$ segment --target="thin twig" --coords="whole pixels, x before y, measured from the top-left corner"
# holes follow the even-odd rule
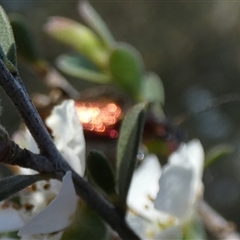
[[[98,193],[82,178],[78,174],[73,171],[56,148],[38,113],[29,96],[19,76],[13,76],[6,67],[4,63],[0,60],[0,84],[11,100],[25,122],[38,145],[43,155],[48,158],[52,166],[52,168],[56,170],[56,174],[59,179],[61,179],[66,171],[72,170],[73,174],[73,179],[76,191],[79,196],[93,209],[124,239],[129,239],[134,240],[139,238],[128,226],[123,218],[118,215],[113,205],[108,202]]]
[[[55,170],[52,166],[51,162],[44,156],[39,154],[35,154],[30,151],[26,149],[21,149],[14,141],[10,140],[10,138],[6,130],[0,125],[0,163],[3,163],[12,165],[16,165],[21,167],[28,168],[35,170],[42,173],[47,172],[51,173],[55,171]]]
[[[67,94],[70,98],[75,100],[80,98],[80,93],[63,77],[59,72],[46,62],[42,65],[43,66],[37,67],[33,64],[30,64],[33,70],[34,69],[35,69],[37,74],[43,79],[45,84],[51,89],[55,88],[59,88],[66,92]]]
[[[238,93],[231,93],[222,95],[221,96],[216,98],[211,99],[210,98],[208,103],[203,109],[199,109],[187,114],[181,115],[178,117],[177,118],[177,125],[180,125],[187,122],[191,120],[198,115],[209,111],[220,106],[231,103],[238,102],[240,101],[240,94]]]
[[[204,224],[207,230],[214,238],[214,239],[229,240],[240,240],[240,236],[238,232],[236,232],[236,228],[234,224],[235,223],[230,222],[225,219],[218,213],[208,205],[205,201],[201,201],[199,205],[199,212],[202,218]]]
[[[33,137],[36,141],[39,147],[43,154],[47,156],[53,164],[59,164],[64,161],[61,155],[58,151],[53,143],[52,139],[44,125],[44,124],[29,96],[22,81],[19,76],[14,76],[9,72],[4,63],[0,59],[0,84],[11,100],[20,114],[20,115],[26,124]],[[60,166],[55,166],[55,169],[60,169]]]

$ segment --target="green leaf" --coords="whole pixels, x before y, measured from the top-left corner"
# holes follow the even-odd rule
[[[0,38],[0,45],[2,49],[3,52],[9,61],[16,67],[17,67],[16,51],[16,47],[14,38],[11,26],[8,18],[7,15],[2,7],[0,5],[0,33],[1,31]],[[1,59],[5,62],[1,55],[3,54],[0,54]]]
[[[98,13],[95,10],[89,3],[88,1],[81,1],[78,8],[81,16],[86,22],[98,35],[106,45],[106,46],[110,47],[114,45],[115,43],[115,41],[110,31],[105,23]]]
[[[95,183],[106,193],[110,196],[116,194],[115,189],[115,179],[114,175],[113,170],[107,159],[104,155],[99,152],[95,151],[91,151],[88,156],[87,159],[87,169]]]
[[[6,239],[14,240],[20,239],[21,238],[17,235],[18,231],[13,231],[15,232],[0,233],[0,239],[5,239],[8,240]]]
[[[73,56],[61,55],[57,60],[57,67],[65,73],[70,75],[71,76],[82,79],[92,82],[103,84],[108,83],[110,80],[109,76],[100,72],[99,73],[95,67],[95,69],[93,68],[91,63],[91,65],[89,69],[89,63],[87,67],[86,65],[86,61],[78,57]],[[92,68],[94,69],[92,70],[90,69]]]
[[[34,63],[42,60],[42,59],[39,52],[40,52],[36,43],[36,39],[35,39],[33,34],[31,31],[25,18],[17,14],[13,14],[10,16],[10,20],[12,27],[17,46],[17,51],[20,56],[31,63]]]
[[[142,88],[143,75],[144,71],[144,65],[141,57],[139,53],[136,49],[129,45],[125,44],[121,44],[116,47],[111,53],[109,60],[109,65],[110,69],[113,79],[119,86],[133,97],[138,100],[140,96]]]
[[[16,68],[10,60],[9,62],[9,60],[5,54],[0,44],[0,58],[6,66],[8,69],[12,74],[16,74],[17,73],[17,69]]]
[[[165,96],[164,91],[164,87],[160,78],[158,75],[152,72],[151,73],[147,73],[147,74],[144,78],[143,84],[142,93],[144,100],[150,102],[150,103],[159,102],[163,105],[164,104]]]
[[[142,136],[145,120],[147,109],[148,103],[139,103],[130,109],[125,116],[124,120],[123,120],[118,141],[117,148],[117,183],[119,191],[120,198],[123,204],[125,204],[134,169],[136,164],[136,160],[138,151]]]
[[[1,201],[7,198],[21,190],[27,187],[40,180],[42,180],[44,179],[42,175],[38,174],[36,175],[20,175],[8,177],[0,180],[0,201]]]
[[[106,225],[98,215],[97,213],[84,204],[82,204],[78,209],[76,215],[74,223],[68,228],[65,230],[63,235],[61,239],[63,240],[67,240],[71,239],[72,240],[87,239],[91,239],[104,240],[109,239],[109,231]]]
[[[233,152],[234,148],[231,145],[227,144],[221,145],[223,144],[219,145],[218,145],[209,150],[206,154],[204,167],[207,168],[211,165],[213,164],[224,157],[225,156]]]
[[[71,47],[87,57],[92,61],[100,68],[106,69],[108,58],[108,51],[102,42],[98,37],[92,30],[81,24],[75,21],[62,17],[52,17],[45,26],[45,31],[51,36],[57,40]]]

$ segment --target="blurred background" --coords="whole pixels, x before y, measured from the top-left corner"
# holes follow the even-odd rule
[[[240,101],[230,101],[205,111],[211,104],[212,98],[220,102],[230,96],[240,96],[240,3],[230,1],[219,1],[207,2],[195,1],[171,2],[163,1],[159,2],[153,1],[89,1],[106,22],[116,40],[129,43],[139,50],[144,60],[147,71],[155,71],[161,78],[165,88],[166,98],[165,111],[168,118],[173,124],[178,123],[179,118],[185,119],[179,127],[186,135],[188,140],[195,138],[200,139],[206,151],[219,144],[230,144],[234,147],[234,151],[211,166],[206,170],[204,176],[206,201],[227,219],[240,225],[240,164]],[[16,12],[25,16],[41,47],[42,54],[52,63],[60,53],[71,52],[68,48],[52,39],[44,33],[43,27],[50,16],[65,16],[82,22],[77,10],[77,1],[73,0],[69,1],[33,1],[6,1],[0,0],[0,4],[10,13]],[[18,127],[20,120],[15,110],[1,89],[0,94],[3,111],[0,122],[12,133]],[[46,88],[36,76],[23,64],[19,61],[19,68],[20,74],[29,92],[46,92]],[[93,86],[92,84],[67,77],[70,82],[80,91]]]

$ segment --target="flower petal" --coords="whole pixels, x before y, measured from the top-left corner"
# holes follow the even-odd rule
[[[55,143],[58,149],[62,154],[68,162],[73,169],[79,174],[83,176],[85,169],[85,141],[82,126],[77,115],[73,100],[66,100],[59,105],[54,108],[50,116],[46,120],[46,124],[52,131],[54,137]]]
[[[11,207],[9,207],[5,209],[0,209],[0,233],[2,233],[14,231],[18,230],[22,227],[24,226],[24,222],[19,213],[20,212]]]
[[[161,177],[159,181],[160,186],[160,190],[158,193],[154,203],[155,208],[159,210],[177,217],[180,221],[184,221],[188,219],[192,213],[194,205],[197,199],[200,190],[202,186],[202,182],[201,180],[202,176],[204,155],[202,146],[198,140],[194,140],[186,145],[182,145],[178,151],[171,155],[169,159],[169,163],[163,168],[163,172]]]
[[[129,211],[128,211],[126,216],[126,220],[129,225],[138,235],[142,239],[146,238],[146,230],[145,232],[146,226],[146,220],[134,214]]]
[[[161,173],[161,167],[158,158],[153,154],[146,157],[146,158],[140,166],[140,167],[135,170],[130,187],[127,199],[127,203],[130,208],[138,213],[142,214],[146,217],[152,214],[153,206],[153,200],[156,196],[159,188],[158,181],[160,177]]]
[[[60,231],[66,228],[72,223],[74,214],[76,210],[77,206],[77,199],[72,179],[72,175],[70,171],[63,177],[62,187],[57,197],[41,212],[23,227],[18,233],[19,236],[39,234],[46,234]]]
[[[185,144],[180,147],[178,151],[174,152],[169,158],[169,162],[173,164],[180,165],[181,165],[184,163],[186,166],[187,164],[191,166],[194,170],[197,178],[200,179],[202,178],[203,171],[204,155],[204,151],[202,146],[199,140],[195,139],[191,141],[186,145],[187,144]]]
[[[180,226],[180,225],[177,224],[173,226],[162,231],[155,235],[154,239],[157,240],[161,239],[168,240],[179,239],[183,239],[182,236],[182,230]]]
[[[183,219],[187,217],[189,213],[189,209],[192,197],[191,198],[192,192],[192,182],[193,174],[192,169],[174,165],[169,165],[162,169],[164,170],[160,179],[160,190],[155,200],[154,205],[156,209],[175,216],[180,219]]]
[[[164,214],[160,212],[156,211],[152,211],[153,214],[152,219],[146,219],[141,216],[138,215],[129,211],[128,211],[126,216],[126,220],[129,225],[138,235],[141,239],[180,239],[182,238],[176,236],[181,236],[181,230],[180,228],[178,219],[172,217],[172,216]],[[177,229],[174,228],[176,227]],[[167,230],[169,229],[170,231]]]
[[[12,137],[13,141],[15,141],[21,148],[25,148],[29,150],[34,153],[38,154],[39,153],[39,149],[34,139],[28,129],[26,127],[22,130],[20,130],[14,133]]]

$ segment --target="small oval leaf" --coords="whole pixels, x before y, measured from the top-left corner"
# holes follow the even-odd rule
[[[112,46],[115,44],[115,41],[110,31],[105,23],[98,13],[95,10],[89,3],[88,1],[81,1],[78,8],[80,14],[86,22],[99,36],[106,45],[107,46],[111,47]]]
[[[31,185],[36,182],[44,179],[42,175],[38,174],[36,175],[20,175],[8,177],[0,180],[0,201],[1,201],[7,198],[21,190]]]
[[[113,171],[109,162],[104,155],[99,152],[95,151],[91,151],[88,156],[87,159],[87,169],[95,183],[105,192],[110,196],[116,194],[115,189],[115,181]]]
[[[13,14],[10,16],[10,20],[12,27],[17,46],[17,51],[20,56],[31,63],[34,63],[42,60],[42,59],[39,52],[40,52],[36,43],[36,40],[28,25],[27,21],[21,16],[17,14]]]
[[[125,116],[121,127],[120,134],[117,146],[117,183],[119,191],[120,198],[123,204],[126,204],[126,199],[131,181],[136,162],[137,156],[138,151],[142,136],[145,120],[147,109],[148,103],[139,103],[130,109]]]
[[[98,71],[96,70],[98,69],[91,67],[93,66],[85,66],[86,64],[84,63],[87,63],[78,57],[72,56],[62,55],[57,58],[57,62],[56,63],[59,69],[61,70],[65,73],[70,75],[71,76],[85,80],[92,82],[103,84],[110,82],[110,80],[109,76]]]
[[[3,51],[3,52],[7,58],[15,67],[17,66],[16,51],[16,47],[14,38],[11,26],[8,18],[7,15],[2,7],[0,5],[0,27],[1,31],[0,38],[0,45]],[[4,61],[5,63],[4,59],[0,58]]]
[[[109,59],[109,65],[110,69],[113,79],[119,86],[137,100],[139,98],[141,93],[143,76],[144,70],[144,65],[141,56],[137,50],[130,45],[125,44],[121,44],[116,47],[112,52]]]
[[[105,68],[107,63],[108,57],[108,51],[104,45],[95,33],[85,26],[75,21],[62,17],[52,17],[45,26],[45,31],[51,36],[57,40],[68,45],[87,57],[96,64],[99,68]]]
[[[160,102],[163,106],[165,98],[164,90],[164,87],[160,78],[158,75],[152,72],[149,73],[148,72],[144,78],[143,84],[142,93],[144,100],[152,103],[156,102]]]

